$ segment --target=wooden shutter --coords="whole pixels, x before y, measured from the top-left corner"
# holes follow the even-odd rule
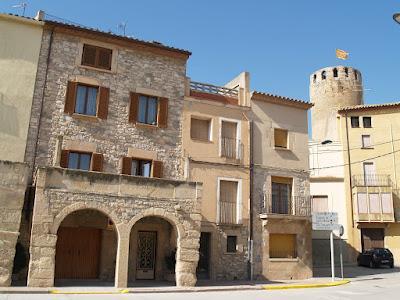
[[[109,70],[111,69],[112,50],[103,48],[98,48],[98,61],[97,63],[98,67]]]
[[[103,154],[99,153],[93,153],[92,156],[91,167],[91,171],[102,172],[103,166]]]
[[[82,65],[95,66],[96,62],[96,47],[84,44],[83,48],[82,61]]]
[[[69,114],[73,114],[75,109],[75,102],[76,96],[77,82],[68,81],[65,103],[64,112]]]
[[[138,110],[139,96],[138,94],[131,92],[130,94],[130,98],[129,117],[129,122],[134,123],[136,123],[137,119]]]
[[[122,174],[131,175],[132,163],[132,158],[130,157],[122,157]]]
[[[67,150],[62,150],[61,152],[60,163],[60,167],[64,168],[68,168],[69,151]]]
[[[109,88],[104,87],[100,87],[99,89],[100,91],[98,109],[97,116],[101,119],[107,119],[108,113],[109,94]]]
[[[162,98],[162,97],[158,99],[159,103],[158,125],[158,127],[165,128],[167,127],[168,115],[168,98]]]
[[[161,161],[156,161],[155,159],[152,163],[152,177],[161,178],[162,176],[163,166]]]

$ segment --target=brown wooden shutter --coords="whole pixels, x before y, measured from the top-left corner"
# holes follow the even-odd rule
[[[139,96],[138,94],[131,92],[130,94],[130,98],[129,117],[129,122],[134,123],[136,123],[137,119],[138,110]]]
[[[158,127],[165,128],[167,127],[168,117],[168,98],[164,98],[160,97],[158,101],[159,101],[159,106],[158,123]]]
[[[76,96],[77,82],[68,81],[65,103],[64,112],[69,114],[73,114],[75,109],[75,102]]]
[[[96,47],[84,44],[83,48],[82,61],[82,65],[95,66],[96,62]]]
[[[109,94],[109,88],[104,87],[100,87],[99,90],[100,90],[99,94],[99,100],[97,116],[101,119],[107,119],[108,113]]]
[[[102,172],[103,166],[103,154],[99,153],[93,153],[92,156],[91,167],[91,171]]]
[[[155,159],[152,163],[152,177],[160,178],[162,177],[163,165],[161,161],[156,161]]]
[[[111,64],[112,54],[112,50],[103,48],[98,48],[98,61],[97,63],[98,67],[109,70],[111,70]]]
[[[62,150],[61,152],[60,163],[60,167],[65,168],[69,167],[68,166],[69,152],[68,150]]]
[[[130,157],[122,157],[122,174],[131,175],[132,163],[132,158]]]

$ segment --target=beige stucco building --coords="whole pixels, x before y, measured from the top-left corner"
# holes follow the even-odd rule
[[[1,254],[0,265],[0,286],[10,285],[14,260],[21,224],[22,211],[24,204],[25,194],[29,180],[30,173],[28,166],[24,161],[34,88],[40,49],[43,23],[38,21],[4,14],[0,14],[0,38],[1,42],[0,49],[0,172],[0,244]],[[19,257],[24,260],[23,252]],[[17,265],[21,261],[17,258]]]

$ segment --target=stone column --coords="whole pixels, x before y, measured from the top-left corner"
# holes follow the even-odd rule
[[[178,241],[177,257],[175,273],[176,273],[176,285],[179,287],[188,287],[195,286],[196,282],[197,282],[196,271],[199,258],[199,246],[200,230],[190,230],[185,233],[185,236]]]
[[[128,285],[128,274],[129,254],[129,250],[130,232],[126,225],[117,225],[118,239],[118,244],[116,264],[115,273],[115,287],[120,288],[126,288]]]
[[[0,231],[0,286],[10,286],[11,282],[11,278],[15,253],[15,248],[17,241],[19,233],[17,232],[4,231]]]

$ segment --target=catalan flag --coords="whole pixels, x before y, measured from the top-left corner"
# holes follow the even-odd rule
[[[336,57],[339,59],[345,60],[348,59],[349,53],[345,51],[340,49],[336,49]]]

